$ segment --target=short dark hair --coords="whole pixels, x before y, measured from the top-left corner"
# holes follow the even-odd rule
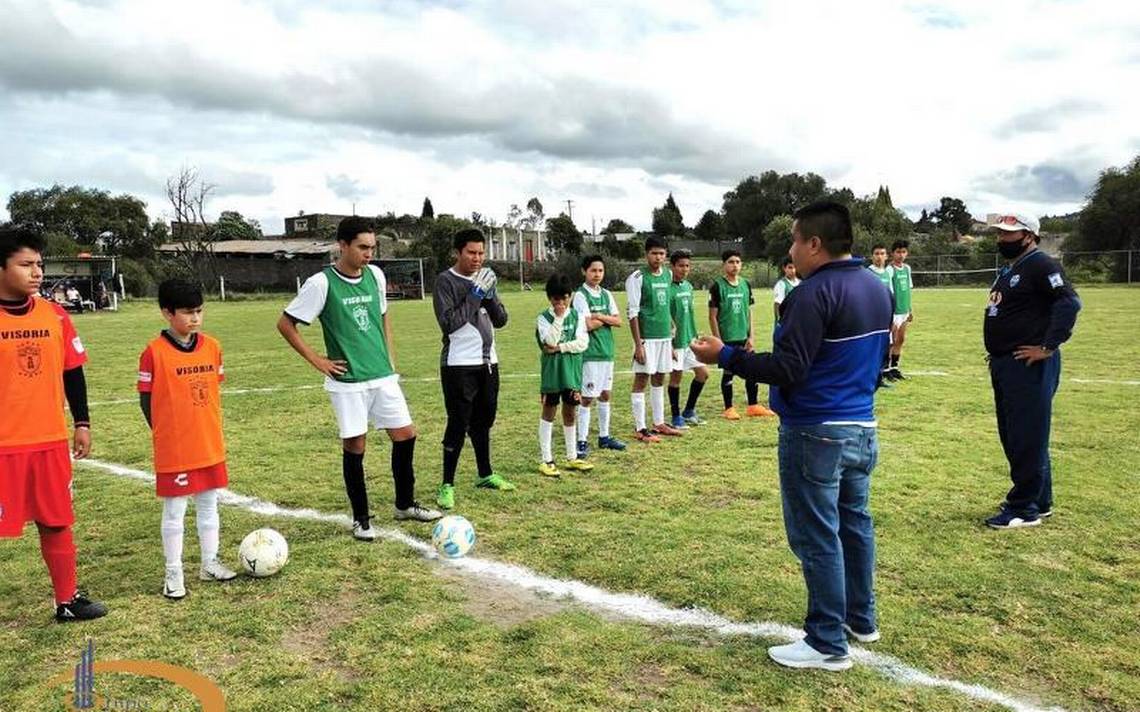
[[[742,255],[740,251],[735,249],[729,249],[722,252],[721,257],[722,263],[728,261],[732,257],[742,258]]]
[[[787,265],[794,264],[794,262],[790,255],[785,255],[781,262],[781,268],[786,268]]]
[[[826,252],[833,256],[849,253],[854,241],[850,213],[845,205],[832,201],[818,201],[796,211],[793,216],[798,224],[800,236],[819,237]]]
[[[547,297],[550,298],[570,295],[574,290],[573,284],[569,278],[560,273],[555,273],[550,276],[546,283],[545,290]]]
[[[670,263],[674,265],[682,259],[692,259],[693,255],[692,251],[682,248],[673,251],[670,256]]]
[[[358,235],[364,233],[375,233],[374,222],[370,219],[362,216],[351,216],[341,220],[337,228],[336,237],[337,241],[346,244],[351,244]]]
[[[584,270],[588,269],[594,262],[602,262],[604,268],[605,262],[601,254],[591,254],[582,258],[581,263],[581,269]]]
[[[872,247],[871,249],[872,253],[876,250],[877,250],[881,249],[885,251],[886,250],[886,246],[882,243],[875,243]]]
[[[668,249],[668,244],[665,238],[655,235],[650,235],[645,241],[644,249],[646,253],[653,249]]]
[[[456,231],[453,236],[453,248],[458,251],[462,251],[467,244],[472,242],[485,243],[486,238],[482,231],[473,227],[468,227]]]
[[[15,225],[0,226],[0,268],[6,267],[8,258],[20,250],[25,248],[30,249],[42,255],[45,249],[45,241],[39,233],[29,228]]]
[[[163,281],[158,287],[158,300],[160,308],[173,313],[178,309],[195,309],[201,306],[204,302],[202,291],[200,287],[183,279],[176,278]]]
[[[892,252],[899,249],[909,249],[909,241],[900,239],[893,242],[891,249]]]

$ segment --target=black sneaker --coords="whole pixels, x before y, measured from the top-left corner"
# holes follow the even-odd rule
[[[996,529],[1007,529],[1037,526],[1041,523],[1041,519],[1037,515],[1027,514],[1019,514],[1007,509],[1003,509],[995,515],[985,520],[985,524],[990,527]]]
[[[906,377],[903,375],[898,367],[894,367],[890,369],[890,376],[891,380],[906,380]]]
[[[107,607],[101,602],[90,600],[84,592],[78,590],[73,598],[65,603],[57,605],[55,619],[59,622],[70,622],[95,619],[105,616],[108,611]]]

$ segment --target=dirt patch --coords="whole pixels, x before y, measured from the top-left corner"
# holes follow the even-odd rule
[[[510,628],[537,619],[556,614],[574,607],[572,602],[545,597],[527,589],[485,577],[468,574],[447,566],[437,566],[434,573],[454,584],[464,597],[461,608],[469,615],[502,628]]]
[[[347,589],[335,598],[321,601],[314,606],[305,628],[293,628],[285,632],[281,643],[285,650],[309,660],[316,669],[329,671],[344,681],[355,681],[358,676],[354,670],[340,663],[328,648],[329,637],[332,631],[354,619],[354,611],[359,611],[361,597],[355,590]]]

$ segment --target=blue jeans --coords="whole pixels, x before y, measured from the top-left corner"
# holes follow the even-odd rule
[[[868,508],[870,475],[877,461],[878,446],[876,429],[857,426],[829,425],[799,426],[779,426],[779,465],[784,521],[790,547],[800,561],[808,592],[808,608],[805,626],[807,644],[823,654],[846,655],[847,643],[842,624],[846,623],[855,631],[865,633],[877,630],[873,584],[875,553],[873,522]]]
[[[1049,447],[1052,402],[1059,385],[1061,366],[1061,355],[1059,351],[1048,358],[1029,366],[1010,355],[992,357],[989,361],[999,436],[1009,467],[1012,486],[1006,497],[1006,507],[1015,513],[1033,515],[1052,508],[1052,477]]]

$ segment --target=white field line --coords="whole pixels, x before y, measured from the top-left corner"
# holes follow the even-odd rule
[[[436,560],[470,574],[528,590],[541,595],[574,600],[588,608],[651,625],[699,628],[716,634],[794,641],[803,637],[802,629],[771,621],[735,622],[710,611],[694,608],[676,609],[645,595],[612,592],[579,581],[550,578],[521,566],[472,557],[452,560],[441,558],[430,544],[396,529],[375,528],[381,538],[407,546],[426,558]],[[1061,707],[1041,707],[1034,703],[979,685],[939,677],[910,666],[893,656],[851,645],[850,653],[854,661],[873,669],[892,681],[906,685],[946,689],[979,701],[1000,705],[1016,712],[1065,712]],[[226,489],[221,492],[220,502],[266,516],[330,523],[349,530],[352,522],[348,515],[323,513],[312,509],[285,508],[264,500],[238,494]],[[78,465],[100,470],[117,476],[153,483],[155,477],[150,473],[103,461],[87,459],[76,461]]]

